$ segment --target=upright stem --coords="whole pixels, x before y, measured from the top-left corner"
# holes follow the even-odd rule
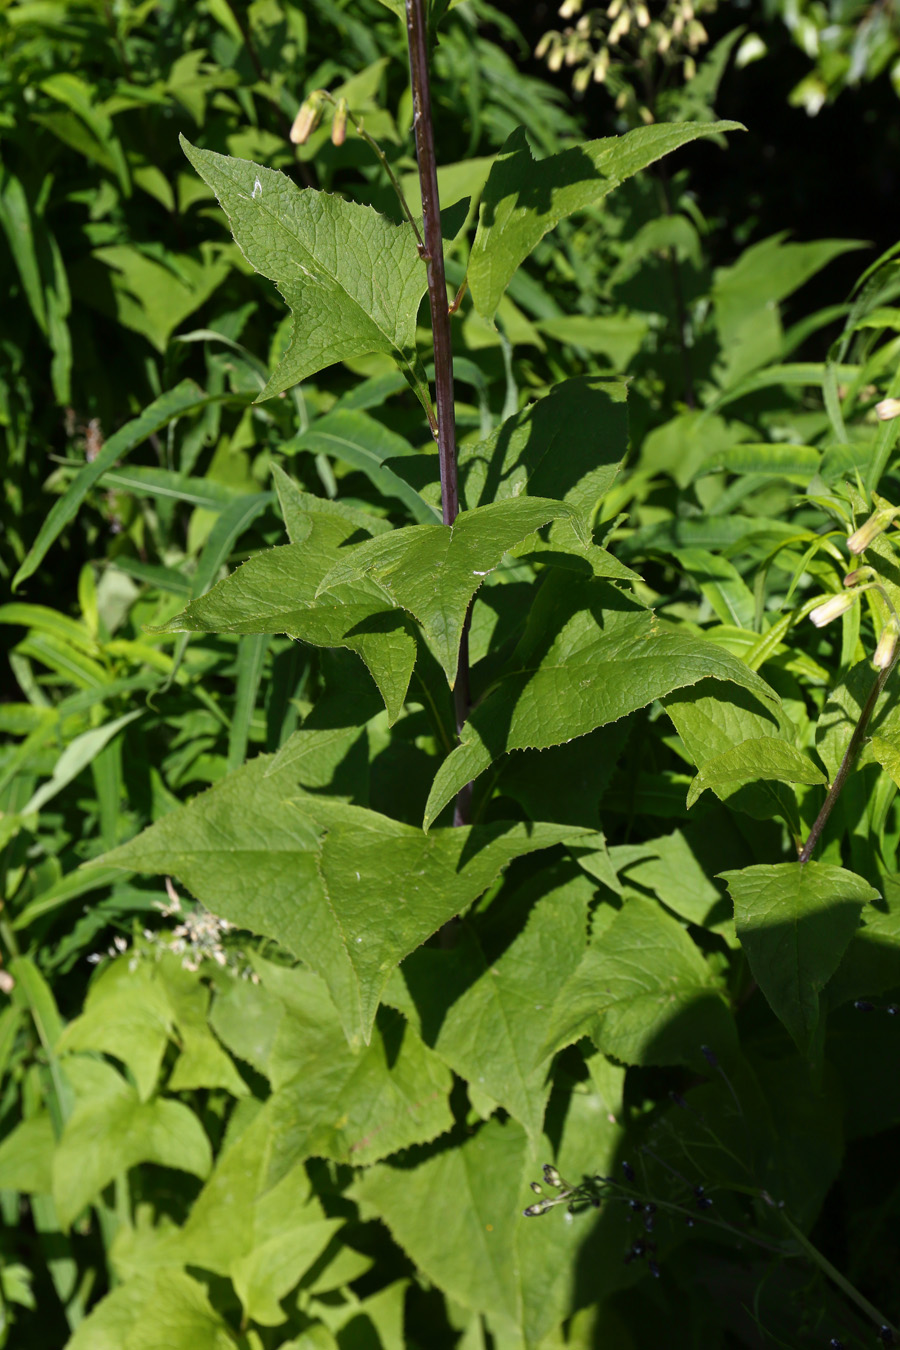
[[[445,275],[429,80],[427,28],[422,0],[406,0],[406,10],[416,143],[422,204],[425,256],[433,335],[435,374],[435,394],[443,521],[445,525],[452,525],[459,511],[459,503],[450,316]],[[462,638],[454,696],[456,729],[460,732],[469,710],[468,617]],[[468,823],[472,788],[470,783],[458,794],[454,815],[454,825]]]
[[[804,863],[809,861],[865,738],[866,729],[879,697],[893,668],[893,663],[879,672],[864,706],[841,763],[821,809],[814,823],[807,841],[799,855],[799,862]]]
[[[671,247],[666,250],[671,272],[673,296],[676,316],[677,336],[683,371],[685,403],[691,411],[696,407],[696,402],[691,361],[686,335],[687,316],[682,287],[680,269],[675,248]],[[674,214],[671,198],[670,183],[666,167],[660,163],[658,167],[658,175],[662,190],[664,209],[667,216],[671,218]]]

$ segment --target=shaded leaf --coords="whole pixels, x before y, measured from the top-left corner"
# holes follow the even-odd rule
[[[181,1102],[157,1099],[141,1103],[137,1092],[110,1066],[102,1061],[76,1056],[65,1061],[65,1074],[74,1086],[78,1100],[52,1158],[53,1194],[61,1224],[66,1228],[112,1179],[138,1163],[152,1162],[203,1177],[209,1172],[212,1160],[209,1142],[196,1115]]]
[[[731,1058],[737,1047],[736,1031],[727,1006],[715,985],[709,965],[679,923],[655,902],[634,895],[601,934],[557,996],[550,1032],[541,1053],[552,1052],[588,1033],[601,1051],[625,1063],[649,1065],[680,1064],[702,1066],[701,1044],[709,1045],[723,1058]]]
[[[52,544],[66,526],[74,517],[91,487],[122,457],[173,420],[212,401],[209,396],[190,380],[186,380],[162,395],[108,439],[97,457],[81,469],[62,497],[53,503],[28,554],[16,573],[12,585],[13,589],[35,572]]]
[[[168,1350],[233,1350],[234,1340],[230,1329],[213,1308],[202,1284],[179,1271],[139,1273],[106,1296],[79,1325],[68,1344],[68,1350],[156,1350],[164,1344]]]
[[[406,961],[401,971],[424,1024],[440,1024],[433,1045],[438,1054],[461,1076],[519,1120],[535,1143],[540,1135],[550,1085],[546,1063],[534,1064],[534,1047],[543,1042],[557,991],[576,967],[586,946],[588,905],[594,890],[587,877],[578,875],[539,898],[525,926],[498,958],[490,961],[475,929],[466,924],[452,953],[423,950]]]
[[[708,678],[739,684],[768,703],[778,700],[765,683],[734,656],[709,641],[660,624],[654,616],[601,581],[559,583],[553,576],[541,589],[511,671],[502,677],[471,715],[460,733],[460,745],[448,756],[437,773],[426,808],[426,829],[458,790],[508,750],[554,746],[612,722],[666,694]]]
[[[770,736],[749,739],[706,761],[693,781],[688,793],[687,806],[691,807],[707,788],[762,779],[805,784],[825,784],[825,775],[809,758],[783,740]]]
[[[401,612],[392,613],[381,592],[358,586],[351,592],[346,589],[317,597],[317,589],[338,556],[339,548],[358,530],[354,522],[337,512],[309,511],[305,540],[259,553],[157,630],[251,633],[283,633],[319,646],[346,647],[360,654],[382,694],[392,722],[399,716],[415,661],[416,643]]]
[[[878,892],[856,874],[825,864],[792,862],[772,865],[759,865],[721,873],[734,900],[736,929],[753,974],[770,1004],[803,1053],[810,1051],[819,1021],[819,993],[836,970],[860,920],[864,903],[879,898]]]

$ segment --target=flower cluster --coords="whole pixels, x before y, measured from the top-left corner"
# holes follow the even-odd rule
[[[143,930],[142,941],[131,948],[130,967],[134,970],[142,958],[148,956],[158,960],[165,952],[181,957],[181,965],[186,971],[197,972],[205,962],[212,962],[221,968],[229,968],[242,977],[258,984],[258,977],[248,964],[243,951],[225,943],[226,936],[235,930],[235,925],[216,916],[200,905],[186,910],[169,877],[165,879],[168,902],[156,902],[156,907],[165,918],[175,917],[180,920],[173,929]],[[116,935],[106,952],[92,953],[87,959],[93,965],[107,957],[115,959],[129,951],[129,944],[123,936]]]
[[[717,0],[667,0],[661,5],[650,5],[641,0],[612,0],[605,9],[583,9],[583,0],[563,0],[558,13],[563,20],[576,19],[575,23],[560,31],[552,30],[544,34],[535,51],[539,60],[545,58],[550,71],[559,71],[563,66],[574,67],[573,89],[583,93],[591,82],[604,83],[616,64],[637,62],[643,65],[658,59],[669,65],[681,64],[685,78],[690,80],[696,72],[696,54],[709,38],[698,14],[716,8]],[[627,91],[621,90],[616,105],[623,108],[628,100]],[[652,113],[647,108],[640,110],[644,121],[652,120]]]

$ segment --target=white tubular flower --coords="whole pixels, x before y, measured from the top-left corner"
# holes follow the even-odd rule
[[[608,38],[608,42],[610,46],[614,46],[627,34],[630,29],[631,23],[631,16],[627,10],[622,12],[613,24],[610,30]]]
[[[818,627],[823,627],[849,610],[856,601],[858,592],[845,591],[831,597],[826,601],[812,610],[809,616],[812,622]]]
[[[881,401],[876,405],[875,409],[877,417],[882,421],[891,420],[900,416],[900,399],[892,398],[888,398]]]

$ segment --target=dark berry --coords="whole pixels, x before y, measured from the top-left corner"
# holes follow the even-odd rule
[[[700,1048],[703,1055],[710,1067],[717,1068],[719,1062],[717,1056],[709,1046],[703,1045]]]
[[[656,1262],[651,1259],[648,1263],[648,1268],[652,1276],[658,1279],[660,1276],[660,1271]]]
[[[623,1174],[627,1183],[634,1183],[635,1179],[635,1173],[631,1164],[627,1161],[623,1161],[621,1165]]]
[[[857,1011],[864,1012],[869,1012],[874,1011],[874,1004],[866,1000],[856,1000],[854,1003],[854,1007]]]

